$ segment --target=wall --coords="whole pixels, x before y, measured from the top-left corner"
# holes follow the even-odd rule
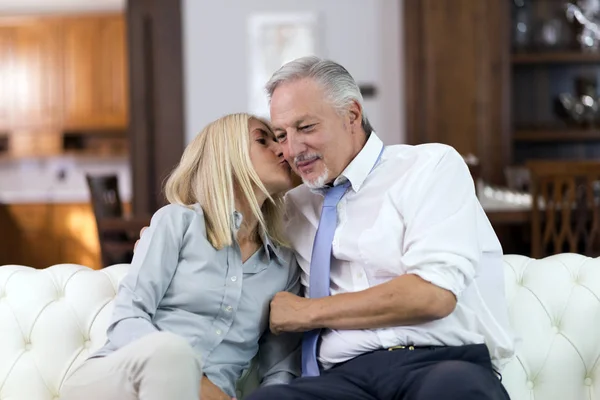
[[[227,113],[247,111],[248,69],[247,17],[254,12],[316,11],[322,20],[323,52],[319,55],[336,61],[345,66],[359,83],[373,83],[378,91],[377,97],[365,101],[365,109],[378,134],[388,144],[404,142],[404,109],[402,97],[401,42],[400,30],[401,12],[400,2],[395,0],[305,0],[301,2],[292,0],[227,0],[211,1],[183,0],[184,60],[186,115],[186,137],[188,141],[192,138],[209,122]]]

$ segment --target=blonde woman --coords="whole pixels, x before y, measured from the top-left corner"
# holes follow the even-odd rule
[[[71,375],[63,386],[62,399],[109,400],[205,400],[234,398],[236,383],[259,350],[259,371],[263,385],[286,382],[299,374],[295,348],[299,342],[296,337],[271,335],[268,330],[269,302],[280,291],[298,291],[299,279],[295,259],[286,247],[282,232],[282,196],[292,185],[291,172],[268,124],[248,114],[235,114],[223,117],[207,126],[187,147],[178,166],[167,181],[165,190],[169,204],[155,213],[148,228],[141,237],[128,273],[119,286],[113,316],[107,332],[107,343]]]

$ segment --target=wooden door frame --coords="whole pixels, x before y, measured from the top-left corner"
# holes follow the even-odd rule
[[[504,0],[485,0],[483,14],[489,23],[481,34],[485,36],[487,47],[482,46],[482,56],[477,66],[480,75],[473,79],[479,79],[476,86],[482,104],[480,113],[474,119],[481,132],[477,142],[477,155],[481,162],[481,175],[485,180],[497,184],[504,184],[504,168],[512,162],[511,120],[510,105],[511,88],[510,39],[510,8]],[[402,61],[404,65],[406,125],[407,144],[418,144],[438,141],[435,129],[438,112],[435,101],[436,91],[436,80],[444,76],[443,67],[436,64],[434,40],[426,35],[431,34],[431,25],[426,27],[428,9],[425,0],[403,0],[403,34],[404,56]],[[456,6],[461,6],[457,1]]]
[[[151,214],[166,203],[162,190],[164,180],[180,160],[185,144],[184,83],[183,65],[181,0],[127,0],[126,13],[128,43],[130,121],[129,129],[130,156],[132,187],[132,210],[134,214],[141,215]]]

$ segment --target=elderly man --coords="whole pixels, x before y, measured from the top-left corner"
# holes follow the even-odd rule
[[[473,182],[462,158],[453,148],[439,144],[385,146],[373,130],[363,109],[363,101],[357,84],[345,68],[335,62],[307,56],[288,63],[275,73],[267,85],[270,102],[271,122],[286,159],[305,183],[286,194],[289,219],[288,236],[303,272],[305,298],[283,292],[276,295],[271,304],[271,330],[275,332],[305,332],[302,347],[303,376],[286,385],[274,385],[259,389],[250,396],[251,400],[267,399],[382,400],[394,399],[429,400],[509,399],[497,371],[513,354],[513,339],[509,331],[503,281],[502,248],[476,197]]]

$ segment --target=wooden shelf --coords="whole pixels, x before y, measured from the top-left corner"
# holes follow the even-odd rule
[[[531,52],[533,53],[512,53],[511,60],[513,64],[531,64],[554,63],[600,63],[600,53],[565,52],[548,52],[542,53]]]
[[[600,141],[600,129],[566,129],[562,130],[540,129],[519,129],[514,132],[513,137],[514,140],[520,142],[557,142],[580,141]]]

